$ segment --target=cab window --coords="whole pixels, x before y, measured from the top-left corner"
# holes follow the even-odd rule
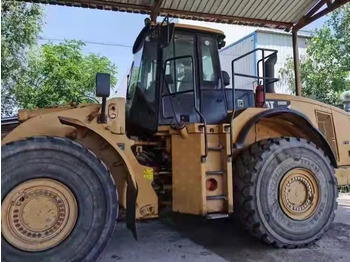
[[[128,90],[128,96],[133,96],[134,93],[138,82],[140,69],[141,65],[141,60],[142,56],[143,48],[142,48],[134,54],[134,56],[132,66],[130,72]]]
[[[193,35],[179,34],[175,34],[174,39],[170,45],[163,49],[163,60],[165,64],[165,86],[163,89],[163,93],[175,93],[180,92],[193,91],[194,87],[193,85],[194,75],[193,67],[194,47],[194,39]],[[178,59],[167,61],[169,59],[179,57]]]
[[[141,68],[140,72],[139,77],[140,90],[142,91],[145,98],[148,102],[155,102],[156,84],[156,80],[157,58],[157,44],[151,41],[145,43],[141,63]]]
[[[149,102],[155,102],[156,84],[155,86],[156,80],[157,56],[156,44],[152,42],[146,42],[143,47],[138,52],[134,54],[134,58],[133,65],[131,71],[129,86],[129,93],[133,94],[135,88],[138,87],[143,94],[144,98]]]
[[[221,87],[220,75],[219,73],[220,69],[217,48],[217,43],[215,38],[210,36],[200,36],[199,39],[200,51],[199,49],[200,57],[201,89],[220,89]]]

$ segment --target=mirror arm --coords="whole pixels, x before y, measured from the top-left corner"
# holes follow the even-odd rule
[[[107,123],[106,107],[106,103],[107,99],[108,98],[104,97],[102,98],[101,113],[100,115],[99,115],[97,119],[97,123]]]

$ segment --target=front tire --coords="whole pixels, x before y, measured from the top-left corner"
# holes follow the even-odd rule
[[[118,206],[116,188],[106,165],[89,150],[79,144],[67,139],[54,137],[35,137],[6,144],[2,146],[2,241],[2,260],[7,261],[95,261],[106,245],[114,230],[117,216]]]
[[[334,170],[323,151],[307,140],[295,138],[282,138],[265,140],[252,145],[239,156],[235,164],[234,182],[235,210],[240,221],[250,233],[268,243],[278,247],[291,248],[303,247],[313,243],[321,237],[329,227],[334,218],[337,205],[336,201],[337,195],[336,179],[334,175]]]

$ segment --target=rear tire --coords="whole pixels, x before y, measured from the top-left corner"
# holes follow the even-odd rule
[[[2,235],[2,260],[7,261],[85,261],[95,261],[106,245],[114,230],[117,217],[118,204],[116,188],[106,165],[89,150],[79,144],[67,139],[54,137],[35,137],[13,142],[2,146],[2,203],[12,203],[8,199],[22,193],[24,187],[27,194],[22,196],[23,206],[22,211],[16,207],[15,213],[22,213],[18,227],[24,225],[21,232],[14,231],[17,220],[11,222],[12,216],[16,218],[16,214],[10,216],[10,208],[2,211],[2,226],[6,223],[10,229],[8,235]],[[61,188],[61,192],[70,192],[73,197],[72,203],[76,202],[77,212],[76,219],[67,234],[54,245],[43,248],[40,244],[36,247],[28,240],[27,233],[28,228],[35,233],[33,241],[38,239],[49,233],[45,223],[41,226],[35,219],[47,211],[42,221],[52,221],[52,217],[59,220],[54,203],[62,203],[54,197],[56,188]],[[41,201],[46,203],[37,209],[34,203],[41,203],[32,194],[42,194]],[[42,232],[37,232],[29,226],[30,223],[42,227]],[[42,193],[35,193],[27,184],[34,183],[38,189]],[[26,241],[32,245],[32,250],[25,250]],[[30,217],[27,213],[31,212],[36,216]],[[51,182],[51,187],[46,186],[47,181]],[[10,244],[7,239],[16,239]],[[20,192],[14,192],[18,188],[22,188]],[[57,205],[58,213],[61,207]],[[24,199],[32,197],[30,201]],[[56,229],[52,225],[53,232]],[[52,186],[56,183],[58,187]],[[59,221],[59,226],[63,223]]]
[[[235,211],[238,218],[243,225],[251,234],[267,243],[278,247],[291,248],[304,247],[320,239],[330,225],[334,218],[337,205],[336,200],[338,193],[333,168],[323,151],[307,140],[295,138],[281,138],[264,140],[252,145],[239,156],[234,166],[234,183]]]

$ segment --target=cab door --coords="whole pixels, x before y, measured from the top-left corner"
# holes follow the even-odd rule
[[[182,125],[188,123],[200,122],[200,117],[195,108],[198,108],[199,102],[196,95],[198,92],[196,78],[196,69],[197,65],[196,61],[195,34],[187,33],[181,31],[176,32],[170,45],[163,49],[163,76],[161,94],[161,104],[159,120],[159,125]]]
[[[197,41],[199,76],[199,81],[201,100],[201,111],[208,124],[216,124],[221,123],[227,119],[227,108],[221,73],[218,51],[217,41],[216,37],[212,35],[198,34]]]
[[[134,54],[134,59],[127,91],[126,102],[126,128],[128,136],[138,136],[140,137],[155,133],[157,131],[158,123],[157,87],[157,43],[151,41],[149,42],[145,42],[143,47]]]

